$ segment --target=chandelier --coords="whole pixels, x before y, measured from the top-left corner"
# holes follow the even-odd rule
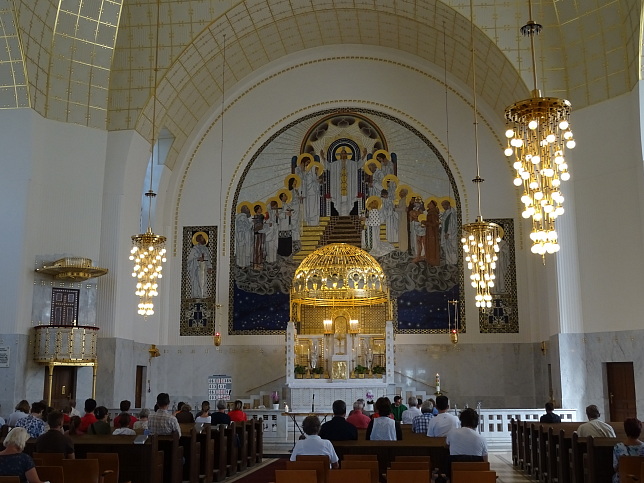
[[[154,84],[152,92],[153,103],[151,151],[150,170],[150,188],[145,194],[148,200],[148,227],[145,233],[132,236],[132,247],[129,258],[134,264],[132,275],[137,280],[135,294],[139,297],[138,314],[146,317],[154,314],[152,298],[158,295],[158,279],[162,278],[162,265],[166,260],[165,255],[166,251],[165,246],[166,237],[154,234],[151,228],[152,201],[156,195],[152,188],[155,159],[155,151],[158,159],[158,149],[155,150],[156,133],[156,108],[157,98],[156,93],[158,66],[159,36],[159,23],[160,1],[157,0],[156,45],[154,63]]]
[[[484,221],[481,212],[481,195],[480,184],[484,181],[480,176],[480,170],[478,140],[478,124],[476,86],[473,11],[472,1],[470,1],[471,34],[473,97],[475,152],[477,174],[473,181],[477,185],[478,207],[478,216],[474,222],[462,226],[463,234],[461,241],[468,268],[471,272],[470,279],[476,293],[475,298],[476,306],[481,309],[489,308],[493,305],[490,290],[494,285],[496,263],[499,250],[498,244],[503,235],[502,227],[494,223]]]
[[[570,178],[564,155],[565,148],[574,149],[575,143],[569,123],[571,105],[568,100],[550,97],[542,97],[537,85],[534,37],[541,32],[542,26],[531,19],[521,29],[521,34],[530,38],[534,87],[531,98],[516,102],[505,109],[507,146],[504,154],[509,157],[515,156],[514,167],[517,173],[513,183],[518,187],[523,186],[523,194],[520,198],[524,205],[523,218],[532,218],[532,231],[530,235],[533,244],[530,251],[543,256],[559,251],[558,237],[555,227],[555,219],[564,213],[563,203],[564,199],[560,190],[560,183]],[[529,0],[530,18],[532,18],[532,4]]]

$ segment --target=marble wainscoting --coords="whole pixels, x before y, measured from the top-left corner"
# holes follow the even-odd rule
[[[547,366],[547,358],[542,355],[538,344],[530,343],[466,344],[460,343],[456,345],[438,344],[416,344],[396,345],[395,360],[396,371],[395,380],[397,388],[414,388],[419,392],[434,393],[435,374],[440,374],[441,392],[449,397],[451,405],[461,408],[465,406],[475,407],[479,401],[483,408],[522,408],[541,407],[547,399],[547,393],[543,375],[543,366]]]
[[[606,364],[613,362],[632,362],[633,366],[637,412],[638,418],[644,418],[644,350],[644,331],[632,331],[606,332],[586,334],[557,334],[552,340],[558,347],[559,364],[553,368],[553,374],[561,374],[561,398],[564,406],[580,408],[582,417],[584,408],[591,404],[597,405],[601,413],[607,417],[609,413],[609,396],[606,371]]]

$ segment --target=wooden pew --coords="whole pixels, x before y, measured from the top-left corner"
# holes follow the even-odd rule
[[[263,459],[263,421],[258,419],[254,419],[256,440],[256,462],[261,463]]]
[[[214,444],[213,479],[218,482],[224,480],[227,475],[227,445],[228,447],[227,438],[227,425],[217,425],[211,428],[211,438]]]
[[[135,436],[88,435],[71,437],[74,444],[75,453],[77,458],[86,458],[87,453],[117,453],[119,457],[119,476],[122,481],[130,481],[134,483],[158,483],[162,481],[163,469],[163,454],[158,448],[158,438],[151,434],[143,444],[133,444]],[[24,451],[32,455],[36,439],[30,439]]]
[[[519,457],[518,444],[518,420],[515,420],[515,418],[511,418],[510,426],[511,438],[511,446],[512,462],[513,466],[518,466]]]
[[[445,438],[438,438],[428,437],[423,434],[417,434],[414,436],[409,436],[405,434],[402,441],[367,441],[363,440],[351,441],[335,441],[333,445],[338,456],[342,461],[346,455],[359,454],[376,454],[378,459],[380,474],[384,474],[392,461],[398,456],[429,456],[432,462],[432,466],[440,468],[442,473],[446,471],[448,463],[449,452],[445,442]]]
[[[587,455],[586,462],[587,478],[583,479],[587,483],[597,483],[610,482],[614,473],[613,466],[613,447],[622,439],[618,438],[608,438],[602,437],[594,438],[590,436],[586,438]]]
[[[161,435],[157,436],[159,448],[164,454],[164,462],[163,483],[182,483],[183,467],[184,449],[180,444],[180,435],[175,432],[171,435]]]
[[[246,438],[247,436],[247,467],[251,467],[255,465],[256,461],[256,454],[257,450],[256,441],[256,427],[255,420],[251,419],[252,420],[247,421],[245,427],[247,433]]]
[[[227,472],[227,476],[232,476],[237,473],[238,463],[238,443],[236,431],[236,422],[232,422],[225,428],[227,448],[226,462]]]
[[[181,432],[179,440],[179,444],[183,449],[183,462],[182,481],[188,481],[191,483],[199,483],[199,466],[201,459],[201,445],[197,440],[197,435],[196,428],[194,423],[190,423],[186,424],[180,424]]]
[[[200,431],[197,434],[197,439],[201,446],[201,457],[199,467],[199,477],[202,483],[212,483],[213,479],[214,471],[215,442],[211,435],[212,428],[210,424],[203,424]]]
[[[577,483],[584,483],[584,458],[587,451],[586,442],[586,438],[580,438],[576,432],[573,432],[570,453],[570,481]]]
[[[243,471],[247,469],[248,463],[249,444],[248,437],[248,433],[246,427],[248,425],[248,421],[244,421],[235,424],[235,430],[237,437],[238,446],[237,457],[237,465],[238,471]]]
[[[567,422],[565,423],[548,423],[540,424],[537,437],[537,446],[538,460],[536,466],[538,470],[540,481],[548,483],[557,480],[558,470],[557,464],[558,454],[559,433],[562,428],[572,431],[576,430],[581,422]]]

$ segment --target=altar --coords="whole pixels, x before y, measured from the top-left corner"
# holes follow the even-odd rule
[[[291,291],[291,318],[286,329],[286,384],[289,388],[291,411],[330,411],[333,401],[340,399],[346,401],[348,409],[356,399],[373,400],[383,396],[394,397],[394,376],[393,325],[388,288],[384,272],[376,260],[360,248],[345,244],[331,244],[318,249],[306,258],[296,270]]]

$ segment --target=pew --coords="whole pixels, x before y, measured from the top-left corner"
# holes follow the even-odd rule
[[[235,431],[237,438],[238,447],[237,456],[237,465],[238,471],[243,471],[247,469],[248,463],[249,444],[248,433],[247,429],[248,421],[244,421],[235,424]]]
[[[410,435],[404,434],[402,441],[368,441],[364,440],[350,441],[333,441],[336,453],[342,461],[346,455],[359,455],[364,454],[377,455],[380,474],[384,474],[392,461],[398,456],[429,456],[432,462],[432,466],[440,468],[443,473],[447,470],[449,452],[445,442],[445,438],[439,438],[427,437],[426,435],[410,433]]]
[[[163,483],[182,483],[183,467],[184,449],[180,444],[180,435],[176,432],[174,432],[170,435],[158,435],[157,437],[159,448],[164,453],[164,460]]]
[[[584,481],[587,483],[598,483],[609,482],[614,474],[613,465],[613,447],[621,440],[618,438],[595,437],[590,436],[586,438],[587,455],[586,462],[586,468],[587,472]]]
[[[197,439],[201,446],[201,456],[199,466],[199,477],[202,483],[212,483],[214,474],[215,441],[211,436],[212,428],[210,424],[204,424],[201,429],[201,431],[197,433]]]
[[[511,418],[510,424],[511,442],[511,458],[513,466],[518,466],[519,462],[518,439],[518,420],[515,420],[515,418]]]
[[[197,440],[197,435],[196,428],[194,423],[180,424],[181,433],[179,440],[179,444],[183,449],[183,462],[182,481],[189,481],[189,483],[199,483],[199,467],[201,460],[201,445]]]
[[[211,428],[211,438],[214,444],[213,480],[218,482],[224,480],[227,475],[227,437],[226,432],[227,426],[222,424]]]
[[[88,435],[71,437],[74,444],[76,458],[86,458],[88,453],[117,453],[119,457],[119,473],[121,481],[130,481],[134,483],[158,483],[162,481],[163,469],[163,453],[159,451],[157,436],[152,435],[142,444],[134,444],[135,436]],[[35,439],[30,439],[24,451],[32,455],[35,445]]]
[[[236,474],[238,466],[238,443],[236,429],[236,422],[232,421],[225,429],[227,448],[226,460],[227,476],[232,476]]]
[[[263,459],[263,422],[258,419],[254,419],[256,440],[256,462],[261,463]]]
[[[257,461],[256,458],[257,449],[256,440],[256,427],[255,420],[251,419],[252,420],[247,421],[245,427],[247,434],[247,467],[251,467],[255,465]]]

